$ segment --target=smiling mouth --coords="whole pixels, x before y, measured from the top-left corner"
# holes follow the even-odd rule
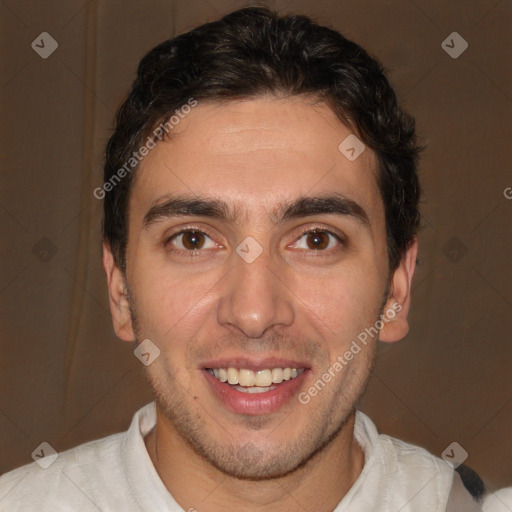
[[[229,368],[207,368],[206,370],[219,381],[228,385],[233,389],[245,393],[263,393],[277,388],[282,382],[293,380],[302,374],[305,368],[278,367],[270,369],[265,369],[254,371],[249,369],[228,367]]]

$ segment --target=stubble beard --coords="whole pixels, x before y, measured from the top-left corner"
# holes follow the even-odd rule
[[[222,432],[222,441],[218,441],[210,432],[201,419],[201,413],[209,420],[213,419],[205,407],[192,398],[192,394],[181,385],[174,376],[165,370],[163,380],[149,366],[146,370],[147,379],[156,399],[157,406],[168,421],[170,426],[188,445],[201,458],[225,475],[234,479],[258,481],[282,478],[298,470],[323,453],[340,435],[353,415],[366,388],[371,370],[371,364],[361,384],[353,389],[350,396],[343,396],[344,391],[337,389],[331,396],[338,394],[338,399],[326,400],[321,411],[315,411],[306,427],[295,440],[273,442],[271,437],[274,430],[286,428],[287,417],[276,427],[270,429],[268,435],[268,443],[264,442],[265,450],[255,443],[236,440],[219,425],[217,432]],[[251,432],[262,430],[273,418],[265,417],[244,416],[240,419]],[[303,404],[294,407],[304,407],[304,414],[311,414]],[[332,410],[340,411],[333,418]],[[351,431],[347,436],[353,436]]]
[[[298,439],[275,443],[276,449],[269,453],[252,442],[238,443],[231,441],[220,443],[211,436],[200,417],[200,411],[194,413],[192,395],[168,370],[163,370],[164,379],[159,378],[157,372],[151,367],[146,367],[146,377],[154,395],[158,407],[174,430],[197,455],[226,476],[241,480],[262,481],[284,477],[298,470],[323,453],[339,436],[347,425],[348,420],[354,415],[358,404],[366,389],[375,359],[376,346],[372,346],[367,355],[367,364],[360,367],[367,369],[354,377],[358,384],[352,386],[349,396],[344,396],[345,390],[339,388],[330,396],[342,396],[343,400],[326,400],[322,412],[315,411],[314,417],[309,423]],[[272,418],[245,416],[243,420],[246,427],[254,431],[262,429]],[[142,339],[133,293],[128,295],[132,322],[137,339]],[[276,428],[285,428],[286,420],[269,432],[269,436]],[[196,405],[204,411],[208,418],[212,417],[200,403]],[[336,418],[332,418],[332,410],[342,410]],[[350,363],[344,370],[350,373],[355,367]],[[350,384],[351,378],[349,374],[344,381]]]

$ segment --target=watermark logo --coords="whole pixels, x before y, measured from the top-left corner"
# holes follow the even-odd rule
[[[249,236],[242,241],[237,247],[236,250],[237,254],[249,264],[253,262],[262,254],[263,250],[261,246],[254,238]]]
[[[58,454],[49,443],[43,442],[33,451],[31,455],[33,459],[41,468],[46,469],[52,465],[58,458]]]
[[[444,254],[451,262],[455,263],[459,261],[468,251],[467,247],[462,241],[455,237],[453,237],[444,245],[442,250]]]
[[[134,355],[146,366],[148,366],[154,362],[160,355],[160,349],[149,339],[145,339],[136,347],[134,351]]]
[[[338,147],[339,151],[350,161],[354,161],[362,154],[365,149],[364,143],[354,134],[351,134],[343,140]]]
[[[468,457],[468,453],[460,444],[456,442],[452,442],[442,453],[442,457],[444,460],[452,465],[454,469],[461,465]]]
[[[52,241],[46,237],[42,237],[33,247],[32,252],[41,262],[46,263],[51,260],[56,253],[57,253],[58,249]]]
[[[441,44],[442,49],[453,59],[456,59],[465,52],[469,45],[467,41],[457,32],[452,32]]]
[[[52,36],[46,32],[42,32],[31,44],[32,49],[37,53],[38,53],[41,58],[46,59],[58,48],[58,44],[56,40]]]

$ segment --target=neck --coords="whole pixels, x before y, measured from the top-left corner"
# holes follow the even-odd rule
[[[228,476],[218,470],[193,450],[172,427],[157,406],[157,422],[155,427],[145,438],[146,447],[153,463],[165,486],[184,510],[207,512],[225,512],[244,511],[274,512],[301,509],[322,512],[332,512],[357,479],[364,465],[364,453],[353,437],[355,413],[350,416],[337,436],[320,452],[307,461],[302,467],[283,477],[261,481],[242,480]]]

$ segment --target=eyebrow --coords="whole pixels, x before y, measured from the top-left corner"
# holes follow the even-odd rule
[[[170,198],[161,203],[161,198],[145,214],[142,224],[143,229],[147,229],[157,222],[174,217],[190,217],[195,216],[212,218],[235,224],[243,217],[242,209],[233,204],[229,204],[222,200],[204,197],[195,197],[179,196]],[[331,214],[349,217],[368,229],[370,228],[370,222],[368,214],[358,203],[339,194],[330,194],[319,196],[304,196],[290,202],[281,203],[272,213],[271,218],[275,225],[286,220],[324,214]]]

